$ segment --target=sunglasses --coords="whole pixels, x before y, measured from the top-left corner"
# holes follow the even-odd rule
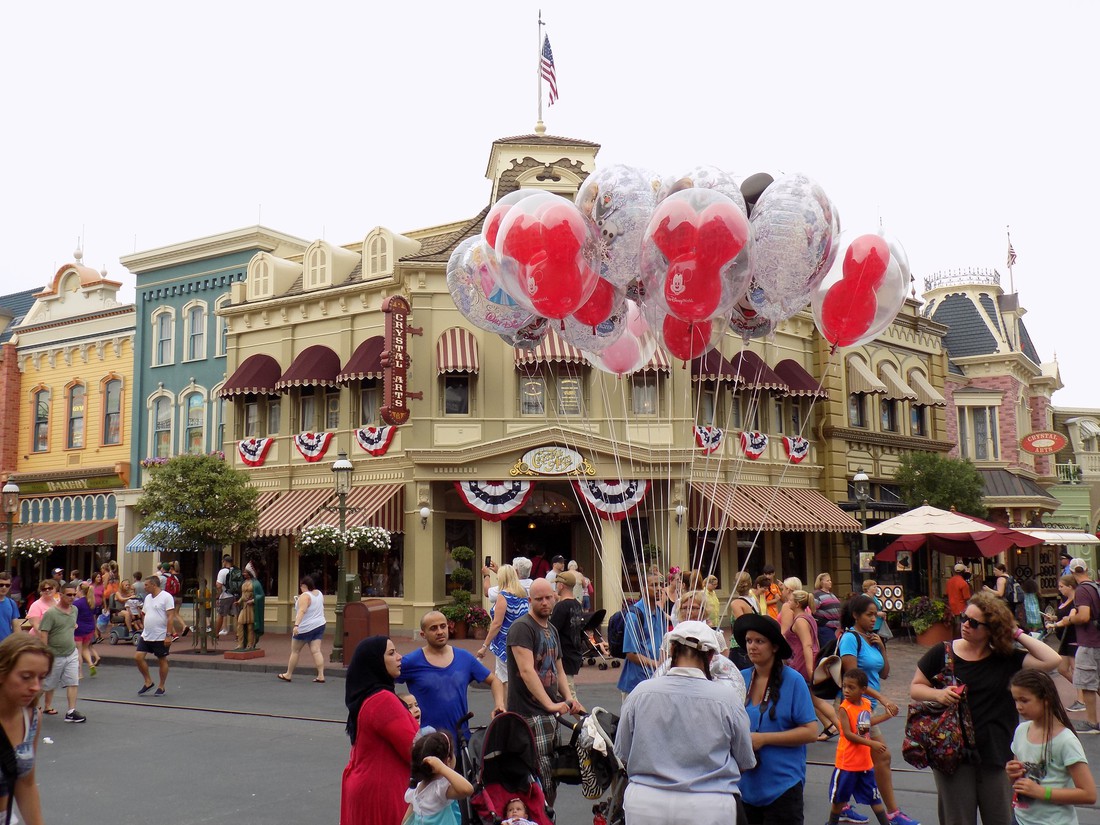
[[[970,616],[963,616],[962,622],[970,626],[970,628],[975,629],[982,627],[988,628],[990,627],[989,623],[981,621]]]

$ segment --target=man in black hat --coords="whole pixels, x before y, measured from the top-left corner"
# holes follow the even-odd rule
[[[558,575],[564,571],[566,564],[566,559],[561,555],[555,555],[551,561],[551,569],[546,573],[545,577],[547,581],[556,586],[556,582]]]
[[[1060,554],[1060,560],[1063,565],[1062,576],[1073,575],[1073,573],[1070,568],[1070,562],[1072,557],[1068,550],[1063,549]]]

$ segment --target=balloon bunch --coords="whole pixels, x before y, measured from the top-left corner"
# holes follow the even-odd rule
[[[684,361],[706,354],[728,329],[747,339],[771,334],[779,323],[811,304],[819,331],[836,347],[867,342],[888,327],[903,303],[910,273],[903,248],[885,234],[861,235],[842,245],[838,211],[818,184],[804,175],[753,175],[741,182],[718,168],[703,166],[660,180],[642,169],[614,164],[588,176],[573,202],[545,191],[520,190],[504,196],[487,212],[482,234],[466,239],[454,250],[447,267],[447,285],[458,309],[473,324],[520,348],[535,348],[554,323],[560,336],[584,352],[595,367],[621,376],[642,368],[658,346]]]

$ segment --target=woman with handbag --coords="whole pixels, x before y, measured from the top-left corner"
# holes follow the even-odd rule
[[[970,599],[962,616],[962,637],[950,643],[950,664],[945,664],[944,650],[934,646],[919,661],[910,688],[912,701],[955,705],[966,700],[972,720],[979,764],[963,763],[950,775],[932,768],[939,797],[939,825],[976,825],[979,811],[983,825],[1012,825],[1011,788],[1004,766],[1012,758],[1011,745],[1018,716],[1009,686],[1012,677],[1024,667],[1050,671],[1057,669],[1059,658],[1057,652],[1019,628],[1004,601],[991,594],[981,592]],[[947,667],[952,667],[955,685],[965,686],[964,694],[940,676]]]

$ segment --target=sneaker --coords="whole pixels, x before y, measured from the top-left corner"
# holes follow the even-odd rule
[[[217,634],[220,636],[225,636],[229,634],[229,633],[228,629],[223,629]]]
[[[899,809],[892,814],[888,814],[888,820],[894,825],[921,825],[918,821],[910,817]]]
[[[90,669],[90,676],[95,677],[97,674],[97,666],[91,664]]]
[[[82,723],[86,722],[86,717],[75,710],[71,710],[64,715],[64,722],[71,723]]]
[[[183,631],[181,635],[185,637],[192,631],[192,627],[188,626],[185,626]]]
[[[1077,721],[1074,726],[1076,732],[1080,734],[1100,734],[1100,724],[1091,724],[1086,721]]]
[[[138,695],[144,695],[155,687],[154,683],[153,684],[145,685],[139,690]]]
[[[1070,712],[1081,712],[1085,710],[1085,706],[1083,702],[1079,701],[1075,701],[1072,705],[1068,705],[1065,709]]]
[[[865,825],[869,822],[869,818],[861,814],[850,805],[846,805],[842,810],[839,816],[839,822],[853,823],[855,825]]]
[[[162,688],[158,688],[154,693],[154,696],[160,697],[165,695],[166,691]]]

